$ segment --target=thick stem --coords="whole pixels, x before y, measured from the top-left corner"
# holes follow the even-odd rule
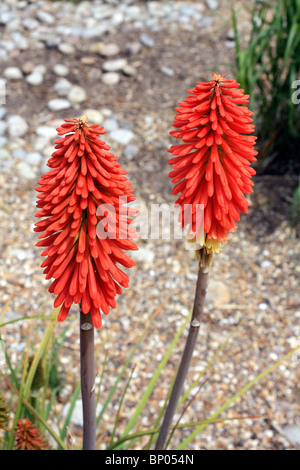
[[[155,449],[160,450],[164,449],[165,444],[178,403],[186,377],[192,357],[195,347],[200,327],[201,320],[204,307],[206,293],[208,281],[208,268],[199,267],[193,311],[188,336],[186,342],[185,348],[182,355],[181,361],[168,404],[161,429],[157,440]]]
[[[91,314],[83,314],[80,308],[80,355],[81,377],[81,388],[83,412],[83,450],[96,450],[96,402],[94,386],[95,374],[94,329]]]

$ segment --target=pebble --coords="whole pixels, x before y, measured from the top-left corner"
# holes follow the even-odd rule
[[[111,43],[107,44],[99,43],[101,44],[97,51],[101,56],[107,57],[111,57],[119,54],[120,53],[120,49],[119,45],[115,43]]]
[[[68,75],[69,73],[69,68],[63,64],[55,64],[53,68],[54,73],[58,76],[64,77]]]
[[[219,6],[219,4],[218,0],[205,0],[205,2],[207,6],[210,10],[217,10]]]
[[[102,65],[102,70],[105,72],[116,72],[120,71],[125,67],[128,65],[127,60],[123,58],[118,58],[120,59],[113,59],[105,61]]]
[[[38,126],[36,129],[36,134],[40,137],[42,137],[46,139],[46,140],[50,140],[56,138],[57,136],[57,132],[54,126],[49,126],[46,125],[42,126]]]
[[[99,111],[95,109],[86,109],[83,114],[87,116],[90,123],[102,125],[103,118],[103,114]]]
[[[286,438],[294,444],[296,445],[300,445],[300,426],[293,424],[289,424],[285,426],[284,425],[283,430],[284,434]]]
[[[27,74],[26,81],[27,83],[33,86],[37,86],[43,83],[43,74],[38,72],[39,71],[33,71],[33,72],[28,75]]]
[[[50,111],[59,111],[67,109],[71,107],[71,102],[65,99],[63,99],[55,98],[48,101],[47,105]]]
[[[72,83],[68,80],[64,78],[60,78],[62,79],[58,79],[54,86],[54,89],[58,96],[67,96],[70,91],[72,87]]]
[[[110,85],[112,86],[118,84],[120,80],[120,75],[116,72],[107,72],[102,75],[101,78],[102,83],[106,85]]]
[[[55,20],[54,16],[49,13],[38,8],[36,14],[36,18],[43,23],[50,25],[54,24]]]
[[[138,155],[139,151],[139,147],[137,145],[133,144],[130,144],[126,146],[123,152],[124,155],[127,160],[131,160]]]
[[[160,69],[161,72],[170,77],[174,76],[174,70],[170,67],[166,66],[162,66]]]
[[[110,134],[110,138],[116,142],[121,145],[127,145],[135,136],[133,132],[131,130],[127,129],[115,129],[117,130],[113,130]]]
[[[29,163],[25,162],[19,162],[17,165],[17,170],[19,175],[21,179],[30,180],[34,179],[36,178],[36,174],[32,167]]]
[[[3,74],[5,78],[9,79],[10,80],[19,80],[23,78],[23,75],[21,70],[17,67],[9,67],[5,69]]]
[[[149,248],[139,246],[139,248],[137,251],[133,251],[131,254],[131,256],[134,260],[134,261],[143,263],[152,264],[155,258],[155,254],[153,250]]]
[[[140,36],[140,42],[144,45],[151,48],[152,47],[155,45],[155,41],[152,37],[145,33],[142,33]]]
[[[84,88],[83,88],[79,86],[72,86],[68,94],[68,99],[73,105],[80,104],[87,100],[87,94]]]
[[[114,118],[113,117],[109,117],[105,119],[103,123],[104,129],[109,132],[117,130],[119,127],[118,121]]]
[[[58,46],[58,50],[65,55],[71,55],[75,53],[75,47],[68,43],[60,43]]]
[[[18,115],[10,115],[8,118],[8,132],[10,137],[21,137],[25,135],[27,133],[28,129],[28,125],[24,118],[22,116]]]

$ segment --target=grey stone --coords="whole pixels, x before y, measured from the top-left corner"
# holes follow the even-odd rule
[[[79,86],[72,86],[68,94],[68,100],[73,104],[79,104],[87,100],[87,94],[85,90],[85,89]]]
[[[28,125],[24,118],[22,116],[18,115],[10,115],[8,118],[8,130],[10,137],[21,137],[25,135],[27,133],[28,129]]]
[[[51,99],[47,104],[48,108],[52,111],[59,111],[63,110],[68,109],[71,107],[71,102],[65,99],[61,99],[57,98],[58,99]]]
[[[139,247],[139,250],[131,252],[131,257],[135,260],[133,261],[140,262],[150,264],[152,264],[155,258],[155,253],[149,248],[143,247]]]
[[[218,0],[205,0],[205,2],[207,6],[210,10],[217,10],[219,6],[219,4]]]
[[[166,66],[162,66],[160,69],[161,72],[170,77],[174,76],[174,70],[170,67]]]
[[[116,72],[106,72],[108,73],[104,73],[101,77],[102,82],[107,85],[116,85],[120,80],[120,75]]]
[[[7,113],[7,112],[6,108],[2,107],[0,107],[0,119],[2,120],[5,116]]]
[[[136,75],[137,71],[137,69],[133,66],[129,64],[127,64],[122,70],[124,74],[128,76],[132,76]]]
[[[6,137],[0,136],[0,149],[1,149],[7,145],[8,141]]]
[[[75,53],[75,49],[74,46],[68,43],[60,43],[58,46],[58,50],[62,53],[66,55],[71,55]]]
[[[31,180],[36,178],[36,174],[31,165],[26,162],[22,161],[17,164],[17,170],[19,175],[22,179]]]
[[[102,65],[102,67],[103,71],[108,72],[117,72],[122,70],[127,64],[127,60],[123,58],[118,58],[120,59],[113,59],[105,61]]]
[[[142,44],[138,41],[132,41],[134,42],[127,43],[125,47],[125,51],[130,55],[135,55],[141,52],[142,48]]]
[[[102,125],[103,118],[103,114],[99,111],[95,109],[86,109],[83,114],[85,114],[88,118],[88,120],[90,123]]]
[[[37,9],[36,16],[36,18],[41,22],[50,25],[54,24],[55,20],[54,16],[47,12],[39,9]]]
[[[72,83],[67,80],[68,79],[62,78],[58,80],[57,81],[55,84],[54,89],[58,96],[67,96],[72,87]]]
[[[37,71],[33,70],[33,72],[29,74],[26,78],[26,82],[31,85],[33,86],[37,86],[43,83],[43,78],[44,80],[43,74]]]
[[[120,49],[119,45],[115,43],[111,43],[105,44],[102,43],[97,52],[101,55],[105,57],[111,57],[119,54],[120,53]]]
[[[294,424],[288,424],[282,428],[285,436],[289,441],[296,445],[299,445],[300,443],[300,428],[298,425]]]
[[[27,250],[22,248],[12,247],[9,251],[9,256],[13,258],[17,258],[19,261],[23,261],[27,259],[32,259],[34,258],[34,254],[31,250]]]
[[[69,71],[68,67],[67,67],[63,64],[55,64],[53,68],[53,70],[56,75],[64,77],[68,75]]]
[[[27,152],[25,156],[25,161],[30,165],[36,165],[40,163],[42,159],[42,155],[38,152]]]
[[[1,148],[0,149],[0,161],[5,161],[10,159],[10,153],[7,149]]]
[[[23,78],[23,75],[21,71],[18,67],[14,67],[13,66],[6,68],[4,71],[4,77],[10,80],[19,80]]]
[[[127,129],[116,129],[110,133],[110,138],[116,142],[121,145],[127,145],[135,136],[133,132],[131,130]]]
[[[57,132],[55,128],[51,126],[43,125],[45,126],[40,126],[36,128],[36,134],[40,137],[42,137],[48,140],[50,140],[57,137]]]
[[[114,131],[119,128],[119,127],[118,123],[116,119],[112,117],[108,117],[110,118],[105,119],[103,123],[104,129],[109,132],[110,132]]]
[[[137,156],[139,152],[139,148],[137,145],[133,144],[130,144],[126,146],[123,152],[124,155],[127,160],[131,160],[136,156]]]
[[[153,47],[155,44],[155,42],[153,38],[145,33],[142,33],[140,36],[140,40],[142,44],[148,47]]]

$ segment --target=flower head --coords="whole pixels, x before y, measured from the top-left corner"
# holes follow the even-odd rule
[[[15,450],[52,450],[45,438],[41,436],[39,431],[31,421],[27,418],[23,418],[18,420],[14,435],[16,440]]]
[[[254,130],[251,117],[253,113],[244,105],[248,103],[249,94],[245,96],[234,79],[225,79],[225,75],[212,74],[213,79],[206,83],[198,83],[184,102],[178,103],[177,112],[173,126],[179,129],[170,133],[173,137],[183,140],[181,144],[172,145],[169,151],[175,156],[168,161],[173,168],[169,175],[174,183],[173,194],[180,194],[176,202],[181,206],[181,222],[183,227],[189,225],[193,234],[193,240],[197,239],[196,205],[202,204],[204,208],[204,233],[203,246],[204,254],[209,255],[219,250],[220,244],[226,241],[229,233],[236,230],[236,223],[240,218],[240,212],[247,212],[248,203],[244,195],[252,192],[252,184],[251,177],[256,171],[249,165],[254,161],[257,153],[254,149],[256,137],[244,134],[251,134]],[[192,209],[190,217],[185,217],[184,206],[189,205]]]
[[[127,216],[137,212],[126,205],[135,199],[129,182],[125,176],[126,172],[117,161],[117,157],[110,152],[110,147],[97,137],[107,132],[97,124],[87,125],[88,118],[84,116],[78,119],[67,119],[57,131],[60,136],[64,136],[55,142],[56,150],[47,163],[52,170],[43,175],[37,189],[39,193],[37,206],[41,209],[35,216],[43,219],[36,223],[35,231],[41,232],[37,246],[46,247],[41,256],[47,256],[42,264],[47,279],[54,279],[48,290],[57,296],[54,303],[55,308],[61,306],[57,320],[64,321],[73,303],[80,303],[83,314],[90,312],[96,329],[101,326],[101,318],[100,309],[105,314],[109,313],[110,308],[116,308],[115,296],[122,293],[122,287],[128,287],[129,277],[116,264],[131,268],[135,263],[123,250],[137,250],[137,245],[129,238],[136,238],[136,233],[131,224],[133,220]]]

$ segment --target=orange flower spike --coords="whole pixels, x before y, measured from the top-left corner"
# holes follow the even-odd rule
[[[127,216],[137,212],[125,204],[135,199],[129,182],[125,176],[126,171],[122,169],[115,156],[109,151],[110,147],[98,137],[106,131],[97,125],[88,125],[86,115],[78,119],[67,119],[57,131],[60,136],[65,136],[55,142],[56,148],[48,162],[51,171],[42,176],[39,182],[37,205],[40,209],[36,216],[42,218],[35,226],[35,232],[41,232],[37,246],[46,247],[41,255],[47,257],[42,264],[47,279],[54,279],[48,290],[57,296],[54,302],[56,308],[61,306],[57,320],[62,321],[66,318],[73,303],[80,303],[83,313],[91,312],[94,326],[98,329],[102,323],[100,309],[105,314],[109,313],[110,308],[116,308],[115,296],[122,293],[121,285],[128,288],[127,276],[116,266],[116,262],[127,268],[136,265],[124,251],[129,250],[137,250],[135,243],[127,238],[136,238],[135,230],[130,225],[133,221]],[[109,207],[109,215],[101,206]],[[96,235],[100,225],[101,238]],[[111,227],[108,234],[107,226]]]
[[[14,436],[16,440],[14,450],[52,450],[45,438],[41,435],[39,430],[35,426],[28,418],[18,419],[17,425],[15,429]]]
[[[254,131],[253,114],[245,105],[249,102],[249,95],[244,95],[234,79],[225,79],[225,75],[212,74],[213,79],[206,83],[198,83],[184,102],[178,103],[177,112],[173,126],[179,129],[170,133],[174,138],[181,139],[184,143],[172,145],[168,151],[175,157],[168,161],[173,168],[169,175],[175,185],[172,193],[179,195],[176,203],[181,206],[181,222],[184,229],[189,223],[191,231],[196,227],[196,212],[195,208],[199,203],[204,205],[204,240],[200,234],[194,233],[190,241],[202,241],[203,254],[210,256],[215,252],[219,251],[220,245],[226,241],[229,233],[236,230],[236,223],[240,218],[240,212],[247,213],[248,205],[245,195],[251,193],[253,184],[251,178],[256,172],[250,165],[254,160],[257,153],[254,149],[256,137],[248,135]],[[184,207],[188,204],[192,205],[192,221],[184,219]]]

